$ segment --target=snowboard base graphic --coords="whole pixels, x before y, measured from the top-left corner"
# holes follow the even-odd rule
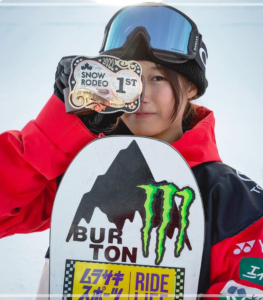
[[[178,268],[139,266],[124,265],[109,263],[100,263],[67,260],[65,264],[65,273],[63,291],[64,289],[64,296],[72,294],[76,296],[69,298],[74,299],[84,298],[88,296],[90,291],[91,298],[96,299],[108,298],[121,299],[125,298],[144,299],[151,298],[160,299],[168,297],[170,299],[183,299],[185,277],[184,279],[185,269],[183,268]],[[102,280],[95,280],[102,274]],[[91,276],[86,276],[90,273]],[[94,278],[93,283],[91,278]],[[122,280],[127,277],[127,280]],[[101,289],[101,283],[103,286]]]
[[[67,299],[94,300],[115,299],[141,299],[150,300],[196,298],[204,240],[204,220],[202,203],[197,184],[190,168],[180,154],[168,144],[151,138],[118,136],[98,139],[87,146],[77,155],[65,174],[58,190],[52,213],[50,251],[50,299]]]

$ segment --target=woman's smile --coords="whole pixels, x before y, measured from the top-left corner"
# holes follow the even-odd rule
[[[151,117],[152,116],[156,114],[149,112],[140,112],[138,111],[134,113],[135,117],[138,119]]]

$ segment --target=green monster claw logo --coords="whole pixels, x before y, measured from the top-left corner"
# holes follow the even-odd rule
[[[190,206],[193,202],[195,198],[195,194],[193,190],[189,186],[180,189],[173,183],[159,185],[156,183],[151,183],[147,185],[140,185],[137,187],[144,189],[146,196],[146,200],[144,204],[145,216],[144,225],[141,230],[142,236],[143,249],[143,253],[144,257],[148,257],[149,253],[149,248],[151,232],[153,227],[153,219],[156,213],[153,211],[155,196],[157,192],[161,191],[163,196],[161,215],[161,221],[159,226],[157,229],[157,240],[155,252],[156,252],[156,257],[155,264],[158,265],[161,263],[165,252],[166,231],[171,221],[171,216],[173,208],[176,204],[174,200],[174,196],[181,197],[181,202],[179,206],[179,228],[175,244],[175,251],[174,253],[175,257],[179,257],[184,247],[184,240],[186,235],[186,231],[189,225],[189,221],[188,219]]]

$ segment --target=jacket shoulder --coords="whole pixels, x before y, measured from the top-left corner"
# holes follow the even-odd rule
[[[210,231],[211,241],[212,245],[213,245],[229,237],[236,235],[258,220],[263,216],[263,189],[248,177],[227,165],[219,162],[209,162],[197,166],[192,169],[200,189],[204,206],[207,231]]]

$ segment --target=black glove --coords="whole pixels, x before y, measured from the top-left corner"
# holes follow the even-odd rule
[[[55,76],[54,93],[63,103],[64,101],[63,90],[69,87],[68,81],[71,70],[71,61],[77,56],[66,56],[61,59],[57,67],[57,68]]]
[[[124,113],[122,112],[118,112],[110,114],[102,114],[95,112],[95,113],[84,115],[80,115],[78,116],[88,129],[93,133],[97,135],[101,133],[104,133],[105,135],[114,134],[114,133],[117,129],[116,127],[118,126],[117,121],[118,117],[119,117]]]
[[[119,129],[115,126],[119,117],[124,113],[122,112],[118,112],[110,114],[102,114],[95,112],[90,114],[84,115],[80,115],[78,116],[87,128],[93,133],[97,135],[103,132],[105,135],[112,134],[121,134],[132,135],[131,131],[128,128],[120,119],[119,122],[121,125]],[[61,59],[58,65],[57,70],[55,75],[54,94],[64,103],[64,97],[63,90],[69,87],[68,80],[71,70],[71,61],[77,56],[66,56]]]

